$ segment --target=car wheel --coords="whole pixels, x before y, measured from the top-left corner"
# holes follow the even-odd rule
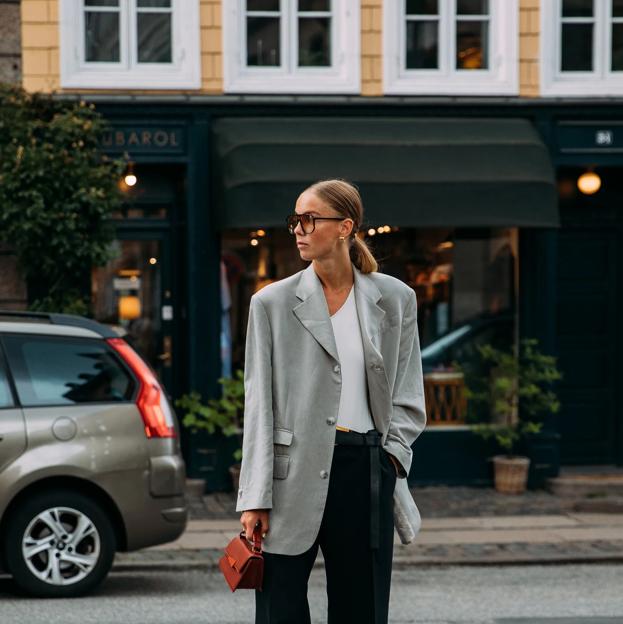
[[[114,531],[110,521],[100,505],[90,498],[74,492],[57,490],[36,495],[25,501],[13,511],[8,521],[4,542],[4,550],[7,567],[17,585],[30,594],[43,597],[67,597],[81,595],[93,589],[104,580],[112,565],[116,548]]]

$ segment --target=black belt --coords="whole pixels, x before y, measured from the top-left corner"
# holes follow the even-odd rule
[[[371,549],[378,549],[379,545],[380,521],[380,487],[381,483],[380,468],[380,460],[381,434],[378,430],[374,429],[364,433],[351,430],[347,431],[336,430],[335,445],[357,445],[368,446],[370,450],[370,543]]]

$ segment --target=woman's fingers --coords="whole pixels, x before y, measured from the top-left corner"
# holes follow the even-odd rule
[[[265,537],[269,529],[268,511],[244,511],[240,519],[241,523],[245,531],[245,535],[248,540],[252,542],[254,529],[259,524],[261,537]]]
[[[262,512],[260,516],[259,520],[261,524],[261,529],[262,537],[266,537],[267,532],[269,531],[269,516],[268,512]]]

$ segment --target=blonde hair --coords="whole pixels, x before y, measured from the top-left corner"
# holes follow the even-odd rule
[[[378,265],[369,247],[363,239],[357,232],[363,221],[363,203],[359,192],[356,186],[342,179],[328,179],[318,181],[308,187],[305,191],[311,191],[330,207],[346,218],[351,218],[354,222],[353,228],[348,240],[350,258],[354,265],[363,273],[369,273],[378,271]]]

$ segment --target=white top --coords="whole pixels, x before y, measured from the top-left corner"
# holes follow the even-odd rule
[[[353,285],[345,302],[339,310],[330,317],[332,324],[340,363],[342,383],[338,415],[337,425],[360,432],[364,432],[376,428],[368,405],[364,354]]]

